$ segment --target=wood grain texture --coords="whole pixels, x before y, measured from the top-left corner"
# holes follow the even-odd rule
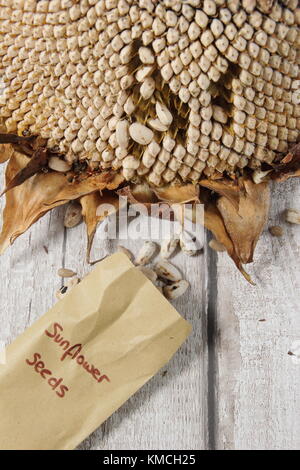
[[[266,228],[258,244],[253,265],[249,271],[258,285],[250,287],[232,267],[230,260],[223,254],[218,256],[217,277],[217,329],[215,337],[216,357],[216,424],[215,428],[217,449],[297,449],[300,445],[300,422],[299,418],[300,396],[300,381],[299,366],[292,364],[288,351],[293,341],[300,338],[299,294],[300,274],[299,262],[300,240],[300,226],[292,225],[284,223],[283,211],[289,207],[300,208],[300,191],[299,182],[295,180],[274,187],[268,226],[275,225],[282,225],[285,233],[282,238],[272,237]]]

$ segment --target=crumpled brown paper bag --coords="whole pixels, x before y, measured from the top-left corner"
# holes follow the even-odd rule
[[[0,449],[35,449],[73,449],[102,423],[161,368],[165,365],[189,334],[190,326],[142,273],[136,269],[124,254],[118,253],[105,259],[76,287],[12,343],[7,349],[7,364],[0,366]]]

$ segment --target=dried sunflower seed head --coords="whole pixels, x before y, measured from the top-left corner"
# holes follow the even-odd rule
[[[53,155],[49,160],[49,168],[59,172],[69,171],[72,164],[85,160],[91,170],[110,169],[122,172],[127,180],[146,180],[153,186],[185,181],[197,182],[203,177],[214,177],[221,174],[235,175],[246,167],[257,171],[254,181],[260,181],[261,163],[270,164],[299,137],[300,122],[299,57],[299,9],[297,1],[281,2],[274,0],[215,1],[211,0],[187,2],[175,0],[154,2],[141,0],[97,2],[90,0],[57,0],[53,2],[18,2],[0,0],[0,72],[3,84],[1,96],[0,118],[8,132],[30,132],[48,139],[49,147],[56,146],[65,157],[65,161]],[[130,165],[127,154],[134,158]]]

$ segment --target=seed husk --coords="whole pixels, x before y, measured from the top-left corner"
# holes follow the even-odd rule
[[[199,250],[197,246],[197,242],[196,238],[191,236],[188,232],[184,231],[182,231],[180,235],[180,245],[182,252],[189,256],[193,256],[196,255]]]
[[[52,158],[51,156],[48,162],[48,167],[53,170],[59,172],[66,172],[70,170],[71,169],[71,165],[64,160],[61,159],[53,156]]]
[[[120,148],[125,149],[127,149],[129,142],[129,125],[128,121],[124,120],[120,121],[118,121],[116,128],[116,139],[118,144]]]
[[[148,76],[142,84],[140,89],[140,93],[144,100],[148,100],[153,94],[155,89],[155,82],[153,78]]]
[[[255,184],[259,184],[266,180],[267,175],[269,174],[271,170],[266,171],[256,170],[253,173],[252,177],[253,181]]]
[[[166,239],[162,241],[161,246],[160,256],[164,259],[169,259],[175,251],[178,245],[179,241],[179,236],[175,234],[174,236],[169,239]]]
[[[82,220],[83,219],[82,214],[82,210],[81,206],[78,202],[74,201],[73,201],[68,204],[65,214],[64,219],[64,226],[67,228],[72,228],[78,225]]]
[[[291,224],[300,224],[300,213],[298,210],[294,209],[287,209],[285,213],[285,220]]]
[[[284,232],[283,233],[283,228],[279,226],[273,226],[269,227],[269,232],[270,232],[272,236],[276,237],[280,237],[282,236]]]
[[[184,280],[180,280],[164,287],[163,288],[163,292],[166,298],[170,300],[172,300],[176,299],[181,296],[185,293],[189,286],[189,285],[188,281]]]
[[[138,265],[143,265],[148,264],[153,257],[157,249],[157,245],[155,242],[149,241],[145,241],[138,254],[136,258],[135,263]]]
[[[176,282],[182,279],[182,276],[180,272],[177,267],[176,267],[168,261],[162,259],[157,262],[154,269],[158,276],[158,277],[169,281]]]
[[[156,105],[156,111],[158,118],[161,122],[163,124],[167,126],[168,126],[172,123],[173,119],[171,112],[169,110],[163,103],[157,102]]]
[[[160,132],[164,132],[168,130],[168,126],[167,126],[161,122],[158,118],[154,119],[150,119],[148,120],[148,124],[155,130],[159,131]]]
[[[154,135],[152,130],[145,126],[141,124],[136,122],[136,123],[131,124],[129,128],[129,133],[132,139],[136,142],[142,145],[146,145],[150,143],[152,140]]]
[[[73,270],[65,268],[60,268],[57,273],[58,273],[59,276],[63,278],[69,278],[74,276],[77,274]]]

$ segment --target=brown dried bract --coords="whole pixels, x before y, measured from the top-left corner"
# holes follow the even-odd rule
[[[13,153],[13,147],[9,144],[0,144],[0,164],[5,162],[10,159]]]
[[[14,187],[6,195],[6,204],[3,215],[3,225],[0,237],[0,253],[3,253],[7,247],[11,244],[35,222],[47,212],[57,206],[62,205],[71,200],[77,199],[96,190],[109,189],[115,189],[122,183],[123,179],[122,175],[115,174],[110,172],[109,176],[105,173],[99,174],[88,178],[80,182],[69,182],[67,176],[61,173],[51,172],[47,173],[39,173],[26,180],[22,185]],[[18,152],[14,152],[10,159],[6,169],[6,186],[8,186],[13,179],[27,164],[28,158]]]
[[[278,181],[284,181],[291,177],[295,177],[300,176],[300,142],[291,148],[287,155],[283,158],[279,164],[272,164],[274,170],[271,175],[271,179]]]
[[[81,197],[80,201],[82,208],[82,213],[87,229],[87,263],[93,264],[99,260],[92,262],[90,260],[90,255],[94,237],[98,224],[108,216],[120,209],[119,204],[119,199],[117,195],[108,191],[100,192],[98,191]],[[104,212],[100,214],[96,212],[100,205],[103,205]]]
[[[12,178],[3,191],[0,195],[0,197],[8,191],[12,189],[17,186],[21,185],[23,183],[29,178],[36,174],[46,167],[49,156],[46,148],[38,148],[33,154],[24,168],[23,168]]]

